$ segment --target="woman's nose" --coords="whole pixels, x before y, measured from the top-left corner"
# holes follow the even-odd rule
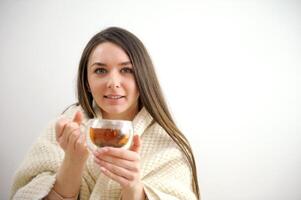
[[[120,79],[119,75],[115,72],[111,72],[108,78],[107,85],[108,88],[120,88]]]

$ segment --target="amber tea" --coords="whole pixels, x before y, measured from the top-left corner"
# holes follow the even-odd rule
[[[87,144],[90,150],[95,150],[98,148],[106,147],[107,146],[119,148],[129,148],[132,142],[133,134],[133,126],[131,121],[121,120],[117,120],[95,119],[90,119],[84,126],[87,140]]]
[[[120,129],[101,128],[91,128],[90,126],[90,136],[91,140],[96,146],[101,147],[109,146],[114,147],[121,147],[125,145],[128,141],[129,140],[129,136],[126,134],[122,134]]]

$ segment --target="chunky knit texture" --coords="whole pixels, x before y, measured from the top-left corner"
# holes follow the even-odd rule
[[[148,112],[143,108],[137,115],[133,121],[135,134],[140,135],[142,140],[141,159],[141,178],[144,185],[146,194],[148,199],[153,200],[161,199],[166,200],[178,199],[185,200],[194,200],[196,197],[192,189],[192,174],[187,160],[182,152],[161,126],[153,122],[152,118]],[[35,200],[41,199],[49,193],[55,182],[56,178],[56,174],[64,157],[64,152],[56,142],[54,125],[57,119],[55,119],[38,139],[26,156],[23,162],[16,173],[11,190],[11,195],[10,199]],[[117,200],[121,198],[121,188],[119,184],[102,174],[98,166],[94,163],[92,153],[88,159],[83,173],[80,190],[79,199],[84,200]],[[77,110],[83,111],[80,106],[73,106],[64,113],[65,117],[72,119]],[[97,109],[97,114],[100,119],[102,113]],[[84,124],[88,120],[87,116],[84,116]]]

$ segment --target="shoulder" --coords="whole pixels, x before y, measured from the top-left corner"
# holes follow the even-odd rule
[[[144,136],[147,137],[153,138],[155,140],[159,140],[165,143],[174,143],[174,142],[165,129],[156,122],[153,122],[145,131]]]
[[[158,123],[154,122],[145,130],[141,138],[142,138],[142,142],[144,153],[149,154],[147,153],[154,154],[161,153],[166,151],[170,152],[171,151],[176,151],[178,155],[182,153],[179,147],[176,143],[163,128]]]
[[[155,123],[148,128],[142,136],[142,143],[141,156],[142,160],[143,170],[142,174],[152,180],[157,179],[157,178],[161,180],[162,177],[165,177],[169,180],[179,181],[180,180],[190,185],[192,174],[190,168],[189,163],[183,151],[179,146],[159,124]]]
[[[184,152],[178,143],[173,139],[172,138],[163,127],[158,124],[158,123],[155,122],[147,128],[143,134],[141,138],[142,139],[142,143],[141,156],[150,159],[160,160],[164,160],[164,162],[168,162],[173,160],[186,165],[186,166],[190,166],[186,156]]]

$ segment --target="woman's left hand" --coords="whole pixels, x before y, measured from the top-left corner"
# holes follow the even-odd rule
[[[144,197],[143,185],[140,179],[140,156],[139,154],[141,146],[141,141],[139,136],[135,135],[133,138],[133,143],[132,147],[128,150],[120,148],[106,147],[101,148],[94,152],[95,161],[100,167],[100,169],[106,176],[119,183],[122,187],[123,199],[128,199],[123,197],[125,193],[130,199],[139,199]]]

